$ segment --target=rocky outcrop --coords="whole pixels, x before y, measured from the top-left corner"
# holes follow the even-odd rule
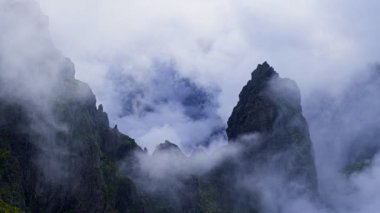
[[[267,167],[271,167],[286,174],[286,178],[290,181],[297,181],[300,185],[304,184],[303,190],[316,192],[317,179],[313,156],[313,152],[312,145],[309,134],[308,125],[302,114],[302,109],[300,103],[300,92],[295,82],[289,79],[280,78],[278,74],[268,63],[264,62],[252,73],[252,77],[244,87],[239,96],[239,101],[233,111],[231,116],[228,121],[227,134],[231,143],[236,142],[242,142],[251,147],[247,149],[246,157],[249,158],[253,166],[259,162],[261,167],[267,163]]]
[[[277,116],[278,110],[270,96],[264,94],[266,88],[268,88],[270,80],[279,76],[266,62],[263,64],[258,66],[256,70],[252,74],[252,79],[248,81],[247,85],[244,86],[239,96],[239,101],[228,121],[227,135],[230,141],[232,141],[243,135],[259,132],[261,133],[268,132],[273,129],[275,120]]]

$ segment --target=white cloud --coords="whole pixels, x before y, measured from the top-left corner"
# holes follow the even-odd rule
[[[50,18],[51,29],[55,42],[64,53],[73,59],[77,66],[78,77],[92,84],[101,101],[106,103],[106,109],[113,108],[106,95],[112,91],[103,92],[108,89],[100,83],[106,84],[104,76],[111,64],[123,64],[124,71],[144,78],[153,60],[174,60],[178,65],[180,72],[204,84],[217,84],[222,88],[220,113],[225,119],[229,114],[240,89],[257,63],[267,60],[285,76],[295,79],[305,93],[315,87],[324,87],[329,85],[331,81],[339,81],[362,63],[370,62],[376,58],[366,50],[368,41],[361,33],[368,25],[366,17],[373,17],[377,14],[370,9],[379,5],[369,0],[365,6],[359,5],[361,10],[369,9],[367,14],[353,13],[351,6],[359,6],[356,2],[304,1],[295,0],[286,2],[277,0],[265,1],[261,0],[249,1],[241,0],[178,1],[170,0],[158,1],[124,1],[118,0],[110,1],[100,0],[96,1],[78,0],[61,1],[39,0],[42,8]],[[371,35],[379,31],[367,30]],[[350,26],[349,32],[344,26]]]
[[[117,118],[122,109],[119,102],[120,96],[117,92],[110,77],[115,72],[133,76],[136,81],[150,83],[152,76],[159,74],[154,68],[157,61],[166,63],[174,60],[177,72],[204,86],[216,86],[221,89],[219,114],[226,120],[238,97],[238,93],[257,63],[267,60],[284,76],[295,79],[306,94],[316,88],[328,90],[339,88],[359,68],[378,60],[380,45],[377,41],[380,25],[376,25],[380,3],[369,1],[359,3],[355,1],[318,1],[314,0],[302,1],[259,0],[185,1],[172,0],[154,1],[135,1],[75,0],[61,1],[39,0],[42,8],[49,17],[53,39],[59,48],[76,63],[78,78],[90,83],[112,119],[124,131],[138,137],[140,143],[152,150],[156,144],[168,139],[186,146],[197,138],[208,134],[211,126],[218,122],[216,117],[194,121],[185,116],[184,109],[178,103],[163,105],[143,119],[136,115]],[[0,0],[0,27],[5,30],[0,33],[0,42],[1,78],[9,80],[14,96],[34,104],[43,112],[49,101],[37,99],[34,94],[43,94],[47,99],[52,96],[54,81],[66,61],[53,47],[45,27],[46,17],[40,15],[34,4],[12,8],[5,7],[4,0]],[[376,213],[379,195],[377,178],[379,174],[378,160],[367,170],[347,180],[337,173],[342,159],[340,155],[350,134],[376,124],[370,118],[378,117],[378,113],[367,109],[378,105],[377,90],[373,93],[359,94],[367,104],[351,106],[338,122],[345,131],[340,135],[331,130],[331,125],[325,125],[316,139],[323,142],[317,148],[317,165],[322,173],[322,185],[328,182],[323,195],[330,194],[331,202],[342,212],[351,207],[357,212]],[[187,172],[186,168],[195,169],[206,165],[201,170],[207,171],[224,158],[222,154],[201,154],[192,162],[176,162],[168,157],[162,161],[175,163],[173,171]],[[290,203],[289,210],[310,208],[311,213],[316,209],[301,198]],[[161,87],[153,87],[153,94],[164,94],[171,98],[171,91],[158,91]],[[39,70],[47,70],[52,72],[42,76],[38,75]],[[159,168],[160,175],[171,168]],[[331,138],[336,139],[335,147],[331,147]],[[50,159],[52,169],[58,166]],[[274,194],[268,190],[270,200]],[[318,137],[329,137],[327,141]],[[11,84],[15,81],[24,85]],[[352,127],[352,120],[358,122]],[[29,1],[19,0],[24,3]]]
[[[341,89],[351,77],[379,59],[380,45],[377,41],[380,33],[380,25],[376,25],[379,15],[380,3],[372,0],[363,1],[293,0],[289,1],[273,0],[227,0],[185,1],[171,0],[151,1],[145,0],[113,1],[99,0],[95,1],[77,0],[60,1],[38,0],[43,10],[49,17],[53,39],[59,48],[76,63],[77,76],[90,84],[110,115],[112,121],[118,123],[121,130],[139,138],[141,143],[151,149],[157,144],[168,138],[179,144],[190,135],[182,131],[194,132],[203,126],[189,123],[180,112],[163,107],[158,114],[152,114],[145,121],[135,117],[121,120],[116,116],[122,108],[117,104],[118,98],[108,77],[111,67],[115,65],[122,68],[121,72],[130,75],[143,82],[151,76],[156,61],[174,61],[178,72],[205,86],[216,86],[221,89],[218,112],[223,119],[227,119],[237,101],[239,92],[250,76],[250,72],[260,63],[266,60],[283,76],[296,80],[304,97],[309,95],[314,89],[321,89],[331,93]],[[334,155],[339,153],[343,145],[338,143],[334,147],[329,143],[317,145],[332,150],[328,159],[334,161]],[[321,167],[325,180],[342,180],[326,170],[338,168]],[[336,192],[346,187],[345,183],[339,184],[334,181]],[[347,201],[342,198],[337,203],[342,210]],[[148,121],[150,127],[144,132],[137,132],[147,126]],[[149,142],[155,138],[156,142]]]
[[[202,85],[220,87],[218,114],[226,121],[237,101],[239,91],[248,79],[256,64],[267,60],[281,75],[296,80],[305,96],[316,88],[323,88],[327,90],[339,90],[353,72],[377,59],[380,46],[373,43],[380,32],[380,28],[371,25],[378,15],[374,8],[379,8],[379,3],[368,1],[359,4],[354,1],[324,1],[310,0],[304,1],[296,0],[288,1],[272,0],[268,1],[260,0],[209,0],[205,1],[165,0],[158,1],[144,0],[121,0],[105,1],[72,0],[62,1],[38,0],[43,10],[49,17],[52,36],[58,47],[76,63],[77,77],[91,85],[99,101],[103,103],[112,121],[124,126],[121,130],[136,138],[142,136],[130,130],[130,126],[119,122],[129,122],[118,119],[121,107],[117,102],[120,98],[115,92],[109,77],[110,71],[114,65],[121,67],[118,71],[142,81],[150,78],[156,61],[166,62],[174,61],[178,72]],[[162,142],[165,138],[157,139]]]

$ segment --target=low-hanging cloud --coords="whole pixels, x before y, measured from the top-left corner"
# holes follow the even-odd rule
[[[290,200],[280,191],[272,190],[281,188],[283,182],[276,173],[269,173],[263,177],[246,177],[247,184],[259,179],[259,189],[267,199],[268,211],[273,213],[270,202],[277,193],[283,195],[278,204],[291,213],[302,207],[305,213],[322,211],[373,213],[378,209],[378,142],[376,133],[378,124],[379,94],[378,81],[371,76],[360,83],[361,75],[368,62],[377,61],[379,46],[376,42],[379,32],[378,26],[373,24],[378,16],[379,3],[370,1],[359,4],[353,1],[294,1],[290,3],[275,1],[196,1],[189,3],[178,1],[163,1],[158,8],[149,1],[98,1],[89,3],[85,1],[69,1],[61,2],[40,0],[41,7],[49,15],[54,41],[78,66],[78,77],[87,81],[92,85],[113,120],[127,133],[132,129],[150,149],[165,137],[184,146],[191,146],[192,137],[199,137],[193,141],[200,141],[212,132],[210,127],[219,127],[220,118],[226,119],[237,99],[237,94],[247,77],[253,65],[267,59],[285,75],[296,80],[307,98],[303,99],[314,145],[322,200],[327,206],[321,207],[300,196]],[[65,127],[48,118],[56,80],[63,69],[73,70],[64,66],[72,66],[53,46],[46,26],[48,18],[40,14],[38,6],[26,0],[15,1],[11,4],[4,0],[0,0],[0,33],[1,98],[8,99],[5,95],[12,91],[14,100],[23,103],[36,111],[35,116],[47,118],[34,127],[43,131],[46,126],[54,126],[57,131],[65,131]],[[200,157],[194,164],[174,165],[168,174],[187,172],[181,169],[203,166],[204,172],[211,169],[225,157],[218,156],[205,163],[211,157]],[[203,112],[202,104],[195,104],[195,111],[208,116],[193,115],[193,105],[183,104],[187,89],[195,93],[206,94],[207,106]],[[47,173],[60,174],[60,165],[55,162],[55,155],[66,155],[65,148],[42,145],[52,151],[43,162],[49,161],[51,166],[45,167]],[[370,159],[371,164],[363,170],[347,176],[342,171],[343,167],[364,156],[364,160]],[[148,171],[164,176],[168,168],[162,168],[156,173],[148,162]],[[315,97],[314,88],[323,89],[322,98],[311,101]],[[162,85],[166,80],[179,83],[179,91],[171,91],[175,84]],[[360,82],[356,85],[348,83],[352,76]],[[157,62],[170,65],[156,70]],[[170,156],[162,162],[176,162]],[[124,79],[131,79],[116,85],[113,83]],[[45,75],[40,75],[41,70],[50,71]],[[375,151],[366,156],[367,149]]]
[[[78,69],[77,77],[89,83],[109,114],[112,122],[118,123],[118,116],[124,110],[109,74],[116,66],[122,76],[132,76],[140,81],[149,82],[157,62],[164,64],[174,63],[178,74],[202,86],[219,88],[221,93],[216,97],[219,103],[217,114],[226,121],[237,99],[238,92],[252,69],[258,63],[267,60],[275,67],[281,68],[281,74],[297,81],[304,95],[308,96],[315,88],[323,88],[330,91],[338,90],[357,69],[377,58],[378,46],[374,41],[380,30],[371,24],[377,15],[376,8],[380,6],[377,2],[369,1],[360,5],[353,1],[302,1],[294,0],[289,3],[276,0],[268,1],[259,0],[251,1],[212,0],[208,1],[184,1],[164,0],[159,3],[146,0],[142,1],[98,1],[89,3],[85,0],[63,2],[39,0],[41,7],[49,17],[53,37],[59,48],[74,61]],[[183,141],[186,135],[169,138],[178,141]],[[129,134],[128,124],[120,128]],[[155,125],[154,129],[169,129]],[[172,136],[176,130],[167,130]]]
[[[379,69],[378,64],[361,69],[360,75],[359,73],[351,79],[345,88],[338,93],[331,94],[324,92],[321,93],[315,92],[313,98],[305,101],[305,114],[309,123],[316,154],[316,164],[319,176],[321,194],[331,206],[339,212],[374,212],[373,207],[378,205],[376,199],[368,199],[365,205],[358,201],[371,194],[376,195],[376,190],[371,192],[367,187],[370,181],[375,178],[378,165],[379,141],[379,125],[380,119],[378,118],[380,102],[378,98],[380,90],[379,85]],[[373,181],[369,184],[377,185]]]
[[[69,127],[57,118],[57,100],[62,100],[66,97],[65,92],[69,93],[72,91],[61,91],[66,85],[66,80],[74,80],[74,64],[56,49],[50,37],[48,26],[48,19],[41,11],[38,4],[34,1],[20,0],[14,1],[0,0],[0,100],[2,107],[15,108],[20,110],[5,111],[11,115],[19,115],[22,119],[0,119],[1,128],[13,123],[21,123],[23,127],[11,131],[19,131],[27,136],[23,143],[31,143],[33,148],[29,150],[32,156],[30,164],[40,169],[35,173],[44,175],[37,181],[44,183],[60,184],[72,177],[74,173],[67,160],[71,157],[78,157],[70,149],[70,145],[63,140],[59,138],[59,134],[64,135],[69,131]],[[86,86],[82,91],[80,84],[74,98],[85,99],[89,94],[89,90]]]
[[[114,104],[119,104],[121,108],[116,121],[122,129],[126,129],[128,134],[137,139],[142,146],[146,146],[151,151],[160,143],[167,139],[174,141],[180,145],[185,149],[193,149],[198,146],[208,146],[212,139],[224,136],[224,132],[225,126],[220,116],[216,113],[218,105],[217,101],[218,89],[214,88],[203,88],[190,79],[180,76],[176,70],[175,65],[169,64],[156,64],[153,72],[142,81],[124,73],[116,71],[110,74],[111,81],[114,83],[115,91],[118,101]]]
[[[378,198],[379,192],[378,188],[379,158],[378,121],[378,111],[379,77],[378,66],[373,66],[363,70],[361,75],[351,79],[350,83],[334,98],[324,93],[314,96],[314,101],[306,100],[307,104],[304,111],[308,118],[314,147],[318,178],[318,195],[314,197],[303,193],[299,193],[299,189],[304,187],[301,182],[288,179],[286,173],[270,165],[275,165],[277,155],[268,156],[268,163],[257,167],[250,163],[247,168],[238,157],[245,148],[235,146],[231,143],[213,151],[213,156],[202,153],[189,159],[184,156],[171,153],[150,156],[142,155],[140,159],[140,167],[144,172],[151,182],[144,182],[142,178],[142,188],[147,187],[151,194],[161,190],[166,191],[168,186],[174,186],[183,187],[183,177],[206,174],[219,166],[223,166],[226,162],[233,162],[237,160],[238,169],[234,171],[236,178],[234,182],[229,182],[229,188],[235,188],[240,192],[235,195],[236,202],[243,192],[259,196],[259,205],[255,199],[251,200],[254,207],[259,208],[261,212],[270,213],[280,212],[289,213],[298,212],[317,213],[341,213],[346,212],[375,213],[378,208]],[[260,138],[254,135],[239,139],[251,143],[260,143]],[[353,171],[346,170],[353,165],[364,165],[364,167],[356,167]],[[278,153],[281,160],[281,155],[287,155],[286,151]],[[224,149],[232,149],[228,152],[217,152]],[[173,188],[174,198],[177,192]],[[276,87],[275,81],[270,86]]]

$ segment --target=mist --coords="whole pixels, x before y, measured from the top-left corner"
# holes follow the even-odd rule
[[[89,83],[110,117],[111,123],[121,125],[123,131],[138,139],[151,150],[158,142],[148,142],[147,138],[155,136],[159,142],[168,138],[153,133],[159,130],[165,131],[182,147],[188,147],[187,136],[177,133],[182,130],[171,129],[169,122],[158,123],[144,133],[134,131],[127,119],[118,119],[123,109],[114,79],[123,76],[130,76],[149,85],[151,75],[155,75],[157,64],[175,64],[175,72],[180,76],[187,78],[201,87],[216,88],[220,91],[216,98],[219,105],[216,112],[225,123],[237,99],[240,88],[246,81],[246,77],[256,64],[267,60],[275,67],[281,68],[281,73],[297,82],[304,96],[308,96],[316,89],[322,89],[333,92],[339,91],[353,75],[369,64],[376,61],[379,47],[374,38],[380,31],[370,20],[376,20],[378,3],[371,1],[358,5],[355,1],[346,2],[314,1],[293,1],[289,4],[278,1],[210,1],[180,2],[169,0],[153,3],[149,1],[114,1],[111,5],[107,0],[89,3],[85,0],[58,2],[39,0],[40,6],[49,17],[53,39],[59,48],[75,62],[77,69],[77,78]],[[170,116],[161,114],[162,120],[170,120]],[[195,132],[199,126],[194,126]]]
[[[210,141],[224,136],[225,125],[222,119],[216,112],[219,106],[217,97],[220,92],[218,88],[208,87],[202,87],[191,79],[178,75],[176,64],[164,64],[156,63],[151,74],[142,79],[138,79],[132,75],[122,74],[116,70],[114,76],[111,74],[114,84],[116,96],[118,101],[114,103],[122,107],[115,122],[119,124],[119,128],[124,129],[138,141],[141,146],[146,147],[152,152],[162,139],[167,139],[173,141],[181,145],[182,149],[187,152],[191,151],[198,146],[205,146],[209,145]]]
[[[74,129],[56,117],[57,106],[69,98],[60,89],[75,77],[89,84],[109,115],[111,124],[136,140],[137,144],[149,152],[135,152],[136,164],[132,168],[129,158],[117,161],[117,170],[135,181],[141,193],[156,196],[167,194],[168,201],[179,207],[183,200],[192,200],[196,193],[190,186],[208,187],[216,178],[207,176],[230,166],[236,169],[216,182],[231,181],[229,189],[238,201],[251,202],[265,213],[321,212],[326,213],[376,213],[380,207],[380,158],[379,154],[380,146],[380,90],[379,45],[377,41],[380,31],[377,25],[379,3],[368,1],[359,4],[353,1],[294,1],[287,3],[276,1],[207,1],[181,2],[165,0],[158,5],[148,1],[115,1],[111,3],[102,0],[90,3],[85,0],[60,2],[56,1],[0,0],[0,100],[8,106],[20,105],[27,115],[27,133],[37,139],[32,141],[38,150],[34,161],[49,184],[63,186],[71,184],[77,186],[79,182],[69,183],[79,170],[75,164],[85,149],[75,140],[59,138],[58,134],[67,134]],[[281,159],[294,158],[293,153],[286,150],[265,158],[264,165],[252,165],[240,156],[248,155],[242,143],[255,147],[264,143],[261,135],[247,135],[232,142],[226,139],[227,120],[239,97],[239,91],[246,82],[255,65],[267,60],[282,76],[295,80],[301,92],[301,96],[281,92],[290,89],[271,81],[271,89],[288,99],[300,101],[310,134],[317,177],[317,193],[304,192],[308,186],[298,180],[289,180],[288,173],[277,167]],[[78,82],[74,99],[95,107],[96,99],[87,85]],[[176,151],[157,151],[155,147],[166,140],[178,145]],[[7,119],[0,118],[0,126],[11,122]],[[205,183],[197,182],[198,178],[205,178]],[[289,112],[281,112],[280,118]]]
[[[80,159],[79,155],[72,151],[84,149],[79,145],[74,143],[74,139],[67,139],[62,136],[72,131],[62,117],[57,116],[63,108],[63,102],[68,99],[72,92],[76,94],[70,99],[77,99],[81,102],[85,102],[93,95],[88,86],[81,84],[77,86],[71,86],[72,91],[61,91],[66,87],[73,84],[75,70],[73,62],[67,58],[56,48],[51,40],[48,23],[48,17],[43,14],[38,4],[33,1],[13,1],[1,0],[0,5],[0,82],[0,98],[2,105],[11,116],[14,112],[20,117],[17,119],[2,119],[0,125],[5,128],[22,122],[21,130],[15,127],[10,131],[16,131],[15,135],[26,138],[21,142],[26,144],[31,143],[37,148],[29,150],[33,156],[31,166],[36,166],[44,178],[37,180],[42,184],[48,184],[65,186],[70,181],[74,180],[76,169],[68,159],[73,158]]]
[[[258,148],[262,142],[260,135],[247,135],[238,139],[234,142],[220,141],[217,146],[207,148],[189,155],[185,155],[179,150],[170,150],[162,152],[155,151],[151,156],[145,154],[139,155],[139,172],[135,179],[145,192],[154,196],[168,193],[172,195],[165,197],[175,203],[181,203],[182,195],[181,191],[187,191],[186,182],[188,177],[206,177],[222,167],[230,168],[230,164],[236,164],[238,169],[234,171],[233,184],[229,185],[229,190],[236,191],[234,195],[235,202],[239,202],[246,193],[251,194],[253,205],[259,205],[260,212],[272,213],[277,212],[289,213],[294,212],[304,212],[309,213],[320,212],[324,213],[363,212],[369,213],[376,212],[379,206],[378,197],[379,192],[378,188],[379,144],[378,135],[379,121],[378,117],[379,93],[379,69],[377,65],[364,67],[362,73],[350,79],[348,84],[338,93],[330,93],[315,91],[313,99],[303,100],[305,104],[303,108],[308,123],[314,150],[313,154],[315,162],[318,180],[318,189],[317,194],[305,192],[303,182],[296,179],[288,180],[288,170],[279,169],[276,165],[284,159],[293,157],[294,153],[285,150],[268,157],[266,163],[260,165],[248,164],[241,158],[247,148],[244,144]],[[288,92],[295,85],[279,84],[274,81],[270,85],[274,94],[281,94],[280,98],[284,100],[295,100],[300,97]],[[227,177],[219,177],[219,181],[231,180]],[[287,111],[283,111],[278,117],[286,116]]]
[[[373,65],[362,68],[362,72],[351,79],[347,87],[337,95],[329,95],[325,93],[316,92],[314,97],[305,108],[305,113],[308,118],[309,123],[316,154],[316,163],[319,175],[321,193],[328,201],[333,206],[339,209],[340,212],[375,212],[374,206],[378,206],[378,201],[376,197],[377,190],[372,191],[367,188],[369,184],[377,185],[373,182],[376,178],[376,174],[379,148],[379,138],[378,134],[379,122],[378,116],[379,102],[377,97],[379,97],[379,69],[377,65]],[[361,203],[362,196],[367,197],[365,203]]]

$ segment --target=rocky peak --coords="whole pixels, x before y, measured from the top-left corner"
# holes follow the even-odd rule
[[[239,102],[235,107],[231,116],[228,121],[227,135],[229,140],[232,141],[245,134],[260,133],[264,134],[269,132],[273,129],[276,120],[281,112],[286,111],[293,112],[297,111],[301,112],[302,110],[300,104],[300,92],[295,82],[289,79],[284,78],[280,78],[278,73],[266,62],[259,64],[255,70],[251,73],[251,78],[243,88],[239,96]]]
[[[238,136],[258,132],[266,132],[272,129],[274,121],[277,115],[277,111],[272,100],[268,96],[263,93],[268,86],[271,79],[278,78],[278,74],[266,61],[262,64],[259,64],[255,70],[251,73],[251,79],[243,88],[239,96],[239,101],[234,109],[232,114],[228,121],[227,135],[230,141],[236,140]]]
[[[291,180],[299,180],[299,183],[304,183],[306,190],[316,190],[316,174],[313,156],[313,152],[307,123],[302,114],[302,109],[300,103],[300,92],[295,82],[289,79],[284,78],[280,78],[278,74],[268,63],[264,62],[253,71],[252,78],[243,89],[240,94],[240,98],[231,115],[228,121],[227,133],[229,141],[242,141],[240,137],[252,134],[258,134],[260,139],[258,145],[253,147],[247,147],[247,153],[246,160],[255,165],[260,158],[260,166],[264,166],[284,169],[285,176]],[[272,161],[271,158],[281,153],[281,160]],[[253,140],[257,141],[257,136],[256,139],[244,141],[249,143]],[[288,162],[300,162],[295,165]]]
[[[153,155],[159,153],[169,152],[170,153],[181,154],[181,155],[183,154],[179,147],[175,144],[170,142],[171,141],[165,140],[165,142],[158,145],[153,153]]]
[[[251,77],[251,79],[252,81],[257,83],[264,82],[268,81],[274,77],[278,77],[279,76],[277,72],[275,71],[273,67],[271,67],[266,61],[262,64],[259,64],[256,69],[252,72]]]

